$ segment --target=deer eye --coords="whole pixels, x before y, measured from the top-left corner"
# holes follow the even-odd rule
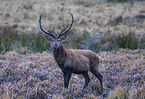
[[[52,39],[52,42],[54,42],[54,39]]]

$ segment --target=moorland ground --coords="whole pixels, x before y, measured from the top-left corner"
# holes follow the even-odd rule
[[[122,99],[126,98],[129,99],[137,99],[135,98],[144,99],[145,97],[145,28],[145,21],[142,20],[141,22],[132,21],[127,23],[117,23],[113,20],[118,16],[122,14],[123,17],[132,16],[139,14],[145,15],[145,2],[134,2],[134,4],[128,2],[126,3],[114,3],[98,2],[94,0],[89,1],[87,0],[77,0],[71,1],[63,0],[59,1],[51,0],[47,1],[47,0],[36,1],[32,0],[26,0],[23,2],[20,0],[4,0],[6,1],[1,0],[0,13],[0,98],[2,99],[21,98],[19,99],[28,98],[38,98],[51,98],[55,99],[72,98],[99,98]],[[53,57],[51,43],[46,39],[44,34],[40,30],[38,21],[40,16],[44,11],[45,13],[44,18],[42,23],[44,28],[49,30],[55,34],[59,33],[63,27],[64,30],[71,23],[71,18],[68,13],[69,12],[73,13],[75,20],[73,26],[68,35],[66,41],[64,41],[64,46],[68,48],[83,49],[89,49],[97,53],[100,59],[99,69],[103,77],[104,92],[103,93],[100,91],[100,87],[98,79],[94,75],[90,73],[89,74],[91,81],[86,89],[82,89],[85,82],[84,78],[80,75],[73,74],[70,83],[68,90],[63,89],[63,76],[61,71],[58,67]]]

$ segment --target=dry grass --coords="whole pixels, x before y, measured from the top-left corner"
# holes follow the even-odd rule
[[[34,99],[45,98],[43,99],[51,98],[55,99],[72,98],[82,98],[86,99],[91,98],[91,99],[98,98],[100,99],[104,97],[114,99],[121,99],[125,98],[134,99],[145,99],[145,80],[145,70],[144,66],[145,62],[145,33],[144,29],[145,25],[145,20],[141,23],[125,24],[120,24],[114,25],[111,23],[114,18],[119,15],[125,10],[124,17],[139,14],[139,13],[144,14],[145,2],[135,2],[132,8],[129,3],[112,4],[110,3],[99,3],[94,0],[89,1],[87,0],[60,0],[62,1],[49,0],[49,2],[46,0],[37,1],[31,0],[26,0],[23,2],[20,0],[1,0],[0,13],[0,46],[4,49],[0,49],[0,99]],[[83,89],[83,85],[85,82],[82,75],[77,75],[73,74],[70,82],[69,89],[63,89],[63,76],[61,71],[58,67],[50,53],[51,48],[50,45],[46,39],[44,34],[40,31],[39,26],[38,20],[41,13],[46,12],[43,20],[43,25],[45,29],[49,29],[57,34],[60,32],[62,27],[65,28],[67,27],[71,20],[71,19],[67,12],[72,12],[74,15],[75,21],[73,26],[64,44],[66,47],[73,48],[91,49],[95,52],[99,52],[98,54],[100,58],[100,71],[103,76],[104,93],[101,94],[99,82],[93,74],[89,73],[91,81],[86,89]],[[126,49],[133,45],[135,50]],[[120,44],[122,48],[118,47],[117,43]],[[20,39],[21,42],[13,42]],[[9,52],[5,49],[10,47]],[[43,51],[47,49],[50,51]],[[34,46],[31,45],[35,42]],[[110,50],[111,48],[111,52],[106,50]],[[36,48],[40,48],[36,50]]]
[[[135,51],[124,49],[120,49],[119,51],[113,52],[102,52],[98,53],[100,58],[100,70],[104,77],[103,83],[104,87],[104,91],[103,95],[100,96],[101,92],[100,91],[100,87],[98,79],[93,75],[89,73],[91,80],[88,87],[85,89],[83,89],[84,80],[82,76],[83,75],[79,75],[73,74],[73,75],[70,82],[69,89],[64,89],[63,80],[63,76],[61,71],[57,66],[54,60],[52,55],[46,52],[41,53],[23,54],[19,54],[14,51],[12,51],[8,52],[3,55],[0,56],[0,63],[1,67],[0,72],[1,79],[0,80],[0,87],[1,91],[0,95],[2,98],[7,97],[8,99],[13,98],[18,98],[43,97],[47,98],[53,97],[54,99],[58,98],[62,99],[63,98],[72,98],[79,97],[77,98],[85,97],[83,98],[94,97],[108,97],[108,96],[114,99],[124,97],[131,98],[129,97],[138,98],[144,97],[144,87],[145,71],[144,67],[145,61],[144,63],[145,57],[145,51],[143,50],[133,50]]]

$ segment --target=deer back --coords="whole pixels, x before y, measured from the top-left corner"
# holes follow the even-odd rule
[[[97,55],[98,54],[96,54],[93,52],[89,50],[82,50],[72,49],[68,49],[67,54],[66,60],[64,64],[65,69],[67,67],[71,68],[75,73],[75,71],[78,72],[87,71],[91,69],[89,68],[95,68],[93,67],[97,65],[95,64],[99,64],[99,59]]]

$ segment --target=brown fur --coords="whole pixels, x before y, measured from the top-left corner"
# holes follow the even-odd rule
[[[62,70],[65,71],[65,68],[70,68],[71,70],[71,72],[76,73],[82,73],[86,71],[91,71],[89,70],[93,69],[97,70],[98,68],[99,63],[99,59],[97,55],[98,54],[96,54],[93,52],[89,50],[85,50],[71,49],[67,49],[61,46],[59,48],[59,56],[54,56],[57,63]],[[53,53],[55,53],[55,50],[53,50]]]
[[[99,58],[98,58],[97,54],[96,54],[93,52],[89,50],[85,50],[71,49],[67,49],[61,45],[58,49],[53,48],[53,54],[56,61],[59,67],[62,71],[65,75],[65,73],[67,74],[68,72],[72,73],[81,74],[86,74],[86,75],[87,76],[89,75],[86,73],[89,71],[93,73],[100,81],[102,87],[102,77],[98,71],[99,62]],[[86,83],[84,87],[85,88],[88,84],[90,80],[89,77],[87,77],[88,78],[84,78],[86,79]]]

